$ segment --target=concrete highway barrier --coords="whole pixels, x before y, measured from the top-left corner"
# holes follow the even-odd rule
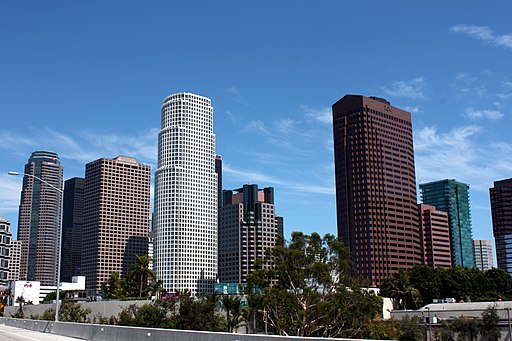
[[[80,323],[60,322],[33,320],[19,319],[0,317],[0,324],[5,324],[9,326],[59,335],[94,341],[119,341],[136,340],[140,341],[144,340],[151,341],[296,341],[298,340],[325,341],[325,338],[308,338],[290,337],[266,335],[241,334],[195,331],[132,327],[104,325]],[[354,340],[352,339],[328,339],[331,340]]]

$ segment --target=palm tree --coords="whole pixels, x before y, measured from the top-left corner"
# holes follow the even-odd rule
[[[160,280],[153,280],[148,286],[148,294],[156,296],[158,298],[159,298],[158,296],[159,292],[161,292],[163,288],[163,282]]]
[[[226,312],[226,324],[227,332],[232,333],[236,329],[240,327],[246,321],[247,315],[245,310],[241,308],[241,298],[227,295],[222,295],[222,304]]]
[[[410,284],[410,279],[408,273],[404,271],[402,271],[396,274],[381,286],[381,292],[385,286],[385,291],[389,296],[389,297],[397,299],[401,308],[405,310],[408,308],[417,308],[418,304],[421,299],[421,294],[418,289],[417,289]]]
[[[124,294],[124,281],[120,277],[119,272],[112,272],[109,279],[107,281],[103,282],[101,286],[104,293],[104,299],[116,299],[122,297]]]
[[[130,271],[128,277],[132,279],[135,279],[138,284],[139,290],[139,297],[143,297],[142,296],[143,291],[147,289],[148,285],[148,280],[156,278],[153,271],[149,269],[149,265],[152,260],[149,256],[145,255],[140,256],[135,254],[136,258],[135,263],[131,266]]]

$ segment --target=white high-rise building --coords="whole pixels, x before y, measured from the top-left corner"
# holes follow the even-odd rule
[[[162,124],[158,139],[158,167],[155,173],[154,236],[154,270],[158,280],[162,280],[164,289],[170,292],[189,290],[194,294],[205,291],[212,291],[217,273],[217,176],[215,172],[215,137],[213,133],[213,109],[209,98],[190,93],[176,93],[165,98],[162,107]]]

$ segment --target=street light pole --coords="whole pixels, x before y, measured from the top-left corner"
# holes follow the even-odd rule
[[[36,179],[50,187],[60,193],[61,197],[60,220],[58,228],[59,230],[58,251],[57,266],[57,278],[56,297],[55,320],[57,323],[59,319],[60,297],[60,288],[61,280],[60,282],[61,270],[62,241],[63,211],[64,197],[64,193],[63,189],[57,187],[39,177],[32,174],[15,172],[16,171],[9,171],[7,175],[20,176],[28,176]]]

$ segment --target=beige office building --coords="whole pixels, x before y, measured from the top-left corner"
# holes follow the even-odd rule
[[[475,267],[483,271],[487,271],[493,267],[493,249],[491,240],[473,240],[473,251],[475,262]]]
[[[20,281],[20,267],[22,248],[22,241],[18,240],[11,240],[10,255],[9,268],[8,281]]]
[[[119,156],[113,159],[102,158],[87,164],[85,177],[84,202],[82,275],[86,277],[86,289],[93,290],[99,290],[103,282],[107,280],[112,272],[118,272],[124,278],[130,267],[135,261],[135,255],[148,255],[148,246],[150,207],[150,166],[140,163],[134,158],[123,156]]]

